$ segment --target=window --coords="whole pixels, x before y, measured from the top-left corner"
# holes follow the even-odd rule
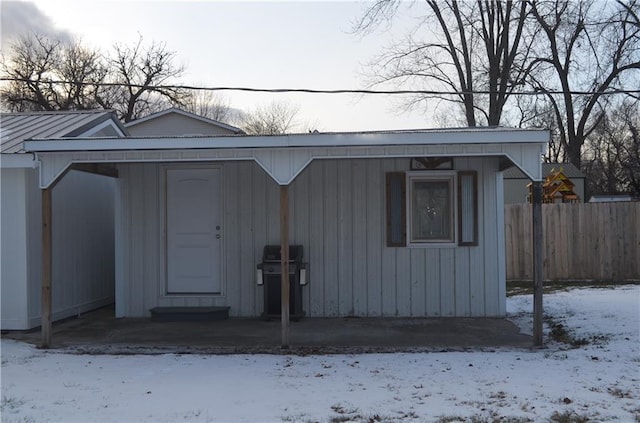
[[[453,195],[452,191],[453,183],[453,175],[443,177],[443,175],[432,176],[415,175],[409,174],[408,178],[409,182],[409,223],[410,243],[445,242],[454,242],[454,229],[453,224],[454,218]]]
[[[386,179],[387,207],[387,246],[401,247],[409,245],[418,246],[453,244],[457,241],[459,246],[473,246],[478,244],[477,204],[478,200],[477,185],[477,171],[448,172],[437,171],[433,172],[389,172]]]

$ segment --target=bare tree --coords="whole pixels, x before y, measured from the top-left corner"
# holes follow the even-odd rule
[[[503,110],[510,96],[523,84],[525,64],[533,36],[526,36],[526,24],[529,12],[529,3],[525,1],[478,0],[466,2],[451,0],[426,0],[429,13],[417,28],[402,41],[389,47],[370,63],[373,84],[387,83],[408,84],[417,89],[433,89],[438,86],[451,90],[452,95],[422,95],[412,98],[409,102],[410,106],[433,99],[453,102],[462,106],[467,125],[474,126],[479,124],[500,125]],[[356,26],[356,31],[365,32],[394,16],[401,2],[394,0],[380,0],[370,7]],[[488,91],[489,95],[480,95],[474,91]],[[426,35],[425,40],[414,34]]]
[[[301,126],[296,120],[298,114],[300,109],[299,106],[284,102],[275,101],[267,105],[258,106],[253,111],[247,112],[240,126],[247,134],[254,135],[276,135],[290,133]]]
[[[144,45],[142,36],[133,46],[127,46],[119,44],[114,45],[114,53],[110,60],[112,67],[111,82],[118,85],[111,90],[111,100],[120,117],[125,123],[160,110],[162,100],[166,100],[175,105],[183,106],[188,94],[186,90],[175,86],[176,81],[184,74],[184,67],[174,64],[176,53],[166,49],[166,44],[153,42],[149,45]]]
[[[562,162],[566,162],[565,155],[565,151],[560,140],[564,137],[557,120],[556,113],[549,103],[533,96],[524,96],[516,98],[515,102],[518,118],[517,128],[540,128],[550,130],[550,139],[543,160],[548,163]]]
[[[69,44],[37,34],[20,38],[11,45],[9,56],[2,63],[2,77],[12,79],[1,86],[0,97],[4,108],[13,111],[42,111],[97,108],[102,104],[101,96],[103,91],[100,84],[105,82],[108,71],[101,54],[97,51],[86,48],[79,42]]]
[[[234,111],[231,107],[228,99],[211,91],[198,90],[189,92],[184,101],[184,110],[216,121],[230,124],[236,118]]]
[[[188,96],[187,90],[174,86],[185,68],[174,64],[176,54],[168,50],[163,42],[144,45],[142,37],[132,46],[115,45],[111,58],[105,58],[100,52],[86,48],[79,41],[71,44],[39,35],[32,35],[15,42],[2,67],[3,78],[11,79],[2,84],[0,92],[3,108],[13,111],[38,110],[59,110],[103,108],[116,110],[120,118],[127,122],[159,110],[168,102],[181,107]]]
[[[640,196],[640,104],[638,100],[624,102],[618,107],[608,112],[591,134],[585,144],[583,164],[583,170],[587,176],[589,194],[620,193],[630,193],[636,196]]]
[[[528,70],[529,83],[537,90],[546,94],[546,100],[554,112],[559,130],[559,140],[568,160],[577,167],[581,167],[581,151],[586,139],[598,126],[605,115],[605,110],[611,106],[611,99],[604,93],[613,88],[622,89],[634,79],[630,73],[640,70],[640,26],[638,20],[639,4],[636,0],[609,2],[552,0],[531,2],[532,13],[541,30],[541,36],[535,47],[535,53]],[[563,95],[553,95],[550,91],[561,91]],[[578,95],[574,91],[584,91],[590,93]]]

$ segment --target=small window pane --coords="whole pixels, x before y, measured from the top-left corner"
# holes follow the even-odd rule
[[[411,237],[413,242],[452,240],[452,218],[451,195],[451,185],[449,180],[418,180],[412,180],[411,187]]]

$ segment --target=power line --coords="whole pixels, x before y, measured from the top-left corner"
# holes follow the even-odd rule
[[[183,85],[155,85],[151,86],[138,84],[129,84],[102,82],[98,83],[57,80],[34,80],[26,78],[13,78],[1,77],[0,81],[15,82],[53,84],[61,85],[66,84],[88,86],[111,87],[121,87],[146,88],[152,90],[182,90],[205,91],[234,91],[264,93],[295,93],[318,94],[353,94],[376,95],[408,95],[412,94],[425,95],[483,95],[498,94],[498,91],[482,90],[458,91],[432,90],[383,90],[361,89],[321,89],[299,88],[266,88],[244,87],[210,87]],[[595,95],[640,94],[640,89],[635,90],[623,89],[609,89],[601,92],[595,91],[573,90],[568,92],[572,95]],[[527,96],[548,95],[560,95],[566,92],[559,90],[539,90],[510,92],[509,95],[523,95]]]

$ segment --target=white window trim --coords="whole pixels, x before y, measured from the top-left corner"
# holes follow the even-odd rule
[[[457,171],[435,171],[431,172],[419,171],[414,172],[406,172],[406,209],[406,220],[407,247],[430,248],[457,247],[457,200],[458,202],[456,189],[457,185]],[[451,238],[443,240],[412,241],[413,234],[412,229],[412,203],[411,205],[413,187],[411,182],[415,180],[448,181],[450,189],[451,206],[450,226],[451,224]]]

